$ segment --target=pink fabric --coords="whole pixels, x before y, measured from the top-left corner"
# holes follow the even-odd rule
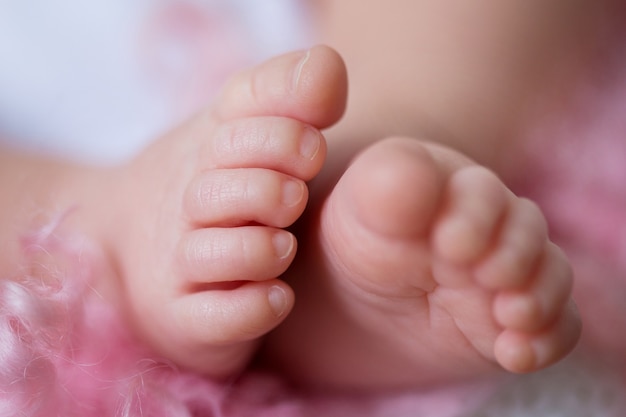
[[[568,96],[560,108],[540,108],[535,123],[529,127],[527,139],[533,169],[522,173],[517,185],[517,190],[538,202],[548,218],[553,237],[566,251],[574,266],[576,278],[575,295],[584,321],[583,346],[593,354],[616,363],[623,368],[626,376],[626,336],[622,330],[626,328],[626,6],[618,5],[610,20],[606,22],[604,35],[598,40],[596,54],[579,84]]]

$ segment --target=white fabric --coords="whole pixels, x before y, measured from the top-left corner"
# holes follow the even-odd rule
[[[209,98],[227,74],[240,67],[285,50],[307,46],[307,22],[297,0],[0,0],[0,140],[22,148],[57,154],[87,161],[108,163],[127,158]]]

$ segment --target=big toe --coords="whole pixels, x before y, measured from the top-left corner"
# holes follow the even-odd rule
[[[330,252],[329,256],[340,264],[341,270],[352,276],[360,283],[376,283],[375,291],[405,291],[407,286],[414,288],[413,277],[425,261],[414,254],[421,253],[441,201],[446,172],[421,143],[415,139],[394,138],[381,141],[371,146],[358,156],[346,171],[329,197],[322,213],[323,243]]]
[[[270,59],[255,67],[237,74],[226,84],[212,111],[222,120],[246,117],[263,116],[277,116],[293,118],[318,128],[326,128],[338,121],[344,113],[347,97],[347,72],[343,61],[337,52],[326,46],[320,45],[305,51],[293,52]]]
[[[424,235],[429,229],[440,201],[445,175],[427,149],[414,139],[393,138],[384,140],[372,146],[359,155],[343,176],[336,189],[338,196],[354,215],[354,221],[374,233],[393,238],[412,238]]]

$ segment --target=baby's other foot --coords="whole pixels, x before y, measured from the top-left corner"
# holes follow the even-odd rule
[[[559,360],[574,347],[581,328],[570,294],[573,275],[562,252],[549,241],[543,216],[533,203],[512,194],[494,174],[450,149],[413,139],[395,138],[375,143],[358,156],[320,206],[320,211],[305,226],[312,239],[300,239],[301,250],[288,279],[299,297],[291,316],[271,335],[264,355],[299,383],[324,387],[363,388],[432,386],[441,383],[457,382],[491,373],[502,368],[515,372],[535,371]]]
[[[130,321],[157,352],[179,365],[217,377],[232,376],[243,368],[255,349],[259,339],[283,320],[292,308],[294,297],[291,288],[278,278],[292,262],[296,251],[296,238],[285,229],[303,213],[308,197],[307,182],[319,172],[325,158],[325,141],[318,129],[328,126],[341,117],[346,97],[346,77],[342,62],[330,48],[318,47],[306,52],[289,54],[271,60],[231,79],[215,105],[152,146],[121,173],[120,180],[127,185],[118,200],[126,207],[120,213],[117,226],[108,237],[119,264],[123,301]]]

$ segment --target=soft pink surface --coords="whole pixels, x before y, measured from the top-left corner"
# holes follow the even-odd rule
[[[595,355],[604,356],[626,368],[626,248],[626,23],[626,6],[622,6],[622,11],[614,15],[615,22],[607,27],[603,38],[598,40],[596,53],[577,87],[564,93],[565,98],[558,107],[551,105],[546,109],[540,108],[534,124],[529,127],[527,141],[531,164],[528,172],[522,172],[516,189],[539,203],[548,218],[553,238],[566,250],[574,266],[576,279],[575,296],[584,320],[583,347]]]

